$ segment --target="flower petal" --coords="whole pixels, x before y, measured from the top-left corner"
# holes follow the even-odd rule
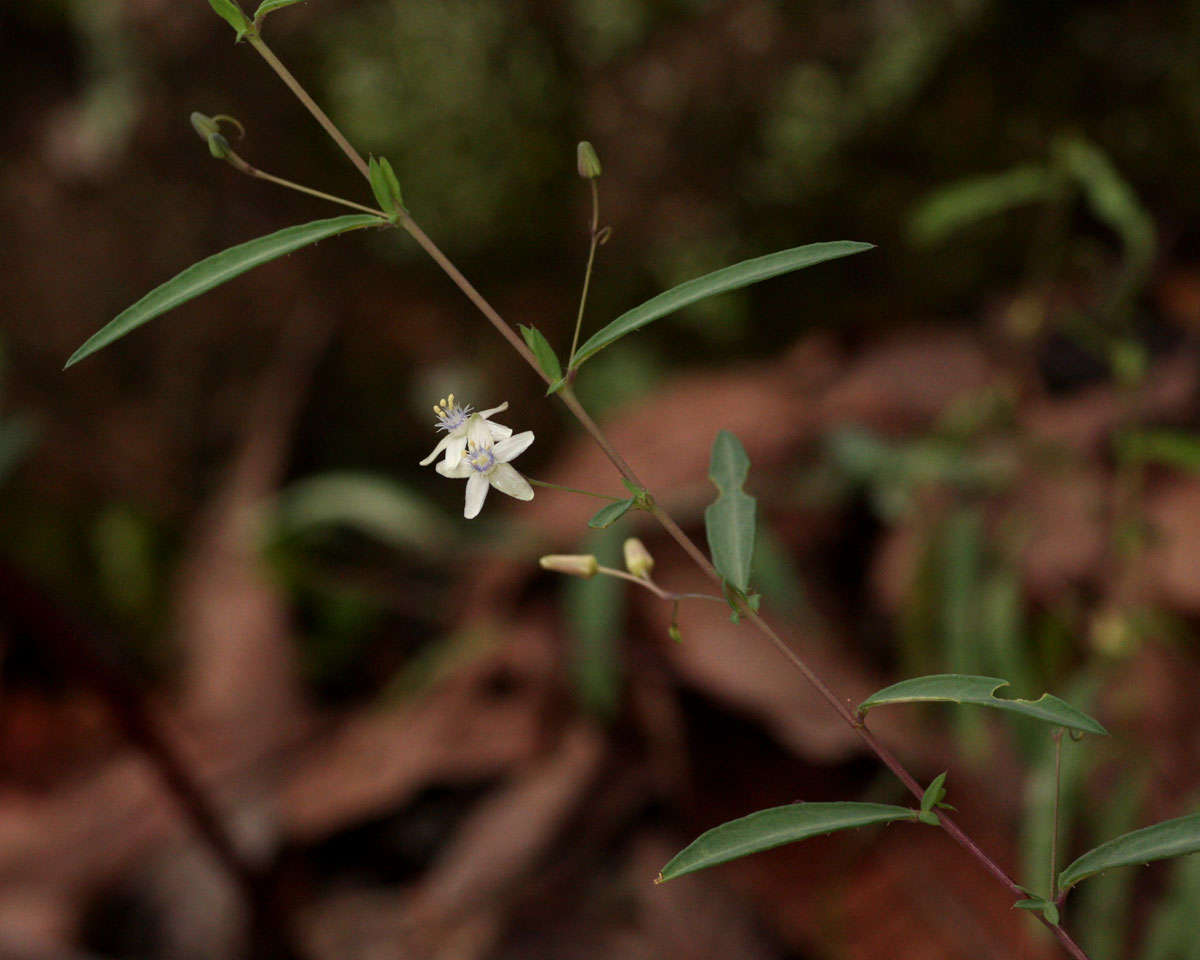
[[[475,473],[468,462],[463,458],[456,464],[451,466],[448,460],[444,460],[438,463],[435,468],[438,473],[443,476],[454,479],[460,479],[470,477]]]
[[[533,499],[534,491],[525,478],[517,471],[506,463],[500,463],[489,473],[488,478],[490,484],[502,492],[519,500],[527,501]]]
[[[493,442],[491,432],[489,428],[491,425],[478,414],[473,414],[466,425],[465,434],[465,441],[469,446],[476,447],[490,446]]]
[[[446,436],[441,439],[431,453],[419,463],[422,466],[426,466],[433,462],[447,445],[451,437]]]
[[[474,472],[467,480],[464,513],[464,518],[471,519],[478,515],[484,503],[489,487],[488,479],[484,475]]]
[[[507,401],[496,407],[479,412],[479,416],[485,420],[490,418],[494,414],[507,410],[509,405]]]
[[[454,468],[458,466],[461,462],[467,446],[467,439],[463,430],[463,433],[453,433],[447,437],[446,454],[444,461],[448,466]]]
[[[493,452],[497,461],[501,463],[506,463],[514,459],[530,446],[534,439],[533,431],[526,431],[510,437],[494,445]]]
[[[498,442],[507,438],[512,435],[512,429],[503,425],[496,423],[486,422],[485,425],[490,433],[492,442]]]

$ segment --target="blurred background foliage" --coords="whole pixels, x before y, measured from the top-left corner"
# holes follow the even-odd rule
[[[1174,517],[1173,571],[1200,557],[1186,538],[1200,462],[1194,356],[1200,298],[1200,3],[769,0],[309,0],[269,18],[266,36],[362,150],[391,159],[415,217],[512,322],[534,322],[565,355],[587,246],[588,195],[575,174],[574,143],[590,139],[604,164],[601,219],[615,229],[597,259],[588,330],[664,288],[745,257],[821,239],[870,240],[879,251],[693,305],[588,363],[578,393],[596,412],[621,424],[700,374],[739,377],[730,393],[771,441],[748,439],[765,516],[759,575],[766,600],[811,630],[842,637],[883,676],[950,670],[1008,677],[1019,697],[1051,689],[1120,731],[1111,745],[1068,744],[1063,835],[1096,840],[1191,808],[1200,716],[1178,686],[1197,676],[1195,577],[1155,574]],[[184,689],[197,654],[178,640],[188,566],[231,503],[252,510],[269,588],[280,596],[304,700],[334,715],[367,704],[400,710],[488,651],[546,599],[562,631],[561,710],[609,725],[616,743],[666,748],[643,728],[637,675],[667,670],[652,615],[603,584],[499,574],[481,557],[527,568],[540,548],[593,549],[613,564],[629,522],[594,540],[536,528],[494,503],[471,525],[460,521],[461,490],[415,465],[434,443],[428,406],[449,389],[484,406],[509,400],[511,423],[539,435],[520,466],[540,477],[582,462],[570,424],[416,247],[384,235],[321,244],[186,306],[64,375],[60,365],[85,337],[155,284],[218,248],[332,212],[214,164],[186,121],[191,110],[235,115],[249,130],[236,149],[264,170],[362,200],[364,187],[299,106],[201,1],[0,0],[5,152],[0,169],[5,255],[0,416],[0,538],[5,563],[117,636],[128,667],[151,694]],[[26,626],[0,629],[6,694],[0,712],[13,789],[46,788],[91,750],[96,721],[28,705],[71,703],[78,685]],[[1191,928],[1200,893],[1195,857],[1155,872],[1152,892],[1128,875],[1093,880],[1070,915],[1096,959],[1200,957]],[[1012,738],[1027,779],[991,811],[1022,838],[1010,855],[1030,889],[1044,885],[1050,745],[1021,729]],[[664,401],[650,458],[687,463],[729,412]],[[992,722],[962,712],[951,721],[954,759],[981,779],[1003,747]],[[703,828],[723,805],[649,790],[653,819]],[[946,380],[968,384],[935,410],[904,399],[944,374],[915,362],[930,342],[948,351]],[[694,524],[708,492],[701,467],[676,496],[683,520]],[[486,588],[503,600],[493,622],[457,622]],[[812,942],[766,921],[784,957]],[[710,730],[712,707],[683,700],[691,730]],[[757,757],[733,731],[707,751]],[[1069,556],[1048,573],[1026,558],[1038,548]],[[872,778],[846,762],[836,776],[866,791]],[[1045,518],[1078,514],[1084,535]],[[867,381],[850,402],[837,397],[856,375]]]

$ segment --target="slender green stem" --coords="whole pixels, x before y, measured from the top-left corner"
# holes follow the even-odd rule
[[[596,567],[596,572],[626,580],[648,589],[661,599],[675,601],[677,614],[678,601],[685,599],[701,599],[725,603],[724,598],[700,593],[677,593],[660,587],[647,577],[639,577],[626,571],[600,565]]]
[[[892,753],[774,630],[758,613],[740,604],[740,611],[805,678],[878,757],[918,799],[923,795],[923,788]],[[550,381],[522,339],[404,210],[396,222],[410,234],[544,382]],[[332,122],[307,94],[291,74],[257,36],[247,35],[249,41],[279,75],[369,181],[369,168]],[[580,403],[568,383],[556,394],[623,477],[638,488],[646,489],[633,470]],[[943,813],[938,816],[942,828],[1015,895],[1022,899],[1026,894],[955,822]],[[649,510],[663,528],[714,582],[721,586],[722,579],[703,552],[656,502]],[[1088,960],[1087,956],[1064,929],[1038,916],[1075,960]]]
[[[230,149],[226,155],[226,159],[235,169],[249,176],[337,204],[388,219],[388,215],[383,211],[348,200],[268,173],[252,165]]]
[[[598,201],[598,189],[595,177],[587,180],[591,189],[592,207],[592,216],[590,230],[590,246],[574,332],[567,364],[568,374],[571,370],[578,343],[592,275],[596,250],[598,245],[599,206]]]
[[[1050,858],[1049,899],[1055,902],[1057,895],[1057,856],[1060,813],[1062,749],[1063,733],[1063,728],[1055,729],[1053,736],[1055,748],[1055,784]]]
[[[246,39],[289,88],[296,97],[309,111],[369,183],[370,174],[368,165],[337,127],[272,51],[256,32],[246,33]]]
[[[530,484],[541,487],[556,489],[568,492],[609,500],[615,502],[620,502],[626,498],[612,496],[544,481],[540,481],[526,475],[525,478]]]
[[[600,565],[596,572],[628,581],[648,589],[661,599],[668,600],[674,599],[675,595],[666,591],[645,577],[638,577],[628,572]]]

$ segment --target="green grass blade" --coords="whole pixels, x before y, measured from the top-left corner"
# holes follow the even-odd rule
[[[1200,812],[1160,823],[1124,835],[1107,842],[1082,855],[1059,874],[1059,889],[1064,892],[1083,880],[1110,869],[1140,864],[1200,852]]]
[[[227,249],[192,265],[170,280],[156,288],[121,313],[92,336],[71,355],[64,368],[68,368],[117,340],[148,321],[260,265],[283,256],[301,247],[347,231],[386,223],[377,216],[358,214],[333,218],[287,228],[266,236]]]
[[[755,538],[755,499],[743,492],[742,487],[748,475],[750,462],[741,443],[733,433],[721,429],[714,440],[710,464],[709,477],[720,492],[717,500],[705,509],[706,532],[714,566],[724,579],[743,593],[748,591]]]
[[[850,802],[817,802],[792,804],[758,811],[749,815],[720,825],[704,833],[678,854],[663,868],[655,882],[662,882],[744,856],[800,840],[841,830],[901,820],[915,820],[918,812],[910,808],[874,803]]]
[[[872,244],[847,241],[837,241],[811,244],[782,251],[732,265],[681,284],[624,313],[588,339],[579,349],[570,368],[575,370],[586,360],[625,335],[701,299],[741,288],[778,275],[873,248]]]
[[[1017,206],[1049,200],[1064,189],[1060,181],[1045,166],[1029,164],[1016,167],[998,174],[980,176],[946,186],[922,199],[911,216],[908,229],[910,239],[918,245],[930,245],[941,242],[958,230]]]
[[[1036,701],[995,697],[995,691],[1008,685],[1008,681],[1001,678],[943,674],[908,679],[879,691],[859,704],[858,711],[861,716],[873,707],[886,704],[937,701],[944,701],[985,706],[1011,711],[1049,724],[1107,736],[1105,728],[1096,720],[1062,700],[1047,693]]]

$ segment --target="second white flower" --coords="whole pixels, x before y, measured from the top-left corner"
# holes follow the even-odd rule
[[[452,466],[446,459],[436,464],[437,473],[450,478],[467,479],[464,514],[468,520],[477,516],[482,508],[489,489],[493,487],[514,498],[525,501],[533,499],[534,492],[528,481],[509,463],[528,448],[534,438],[532,431],[526,431],[494,443],[469,443],[461,460]]]

